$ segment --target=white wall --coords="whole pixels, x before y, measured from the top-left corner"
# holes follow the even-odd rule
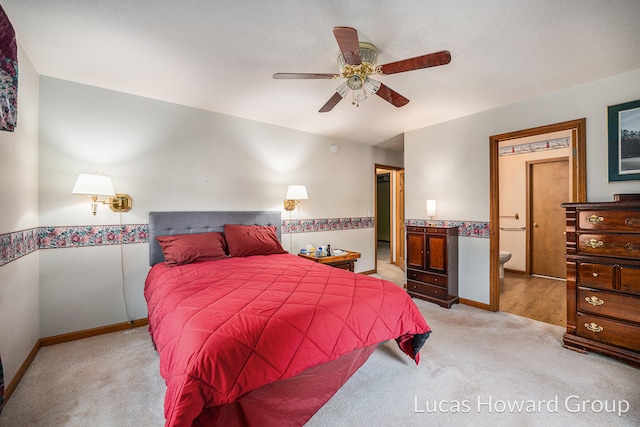
[[[607,106],[640,99],[640,69],[631,72],[582,85],[526,101],[409,132],[405,136],[406,217],[413,219],[425,218],[424,205],[427,198],[438,199],[438,219],[480,221],[489,221],[490,206],[489,193],[489,136],[586,117],[587,163],[587,201],[611,201],[614,193],[638,193],[640,186],[638,181],[608,183],[607,156]],[[489,240],[461,237],[459,258],[460,274],[459,292],[461,297],[489,304]],[[480,264],[476,256],[484,261]]]
[[[292,212],[293,219],[310,218],[361,217],[374,209],[374,163],[402,167],[402,155],[366,146],[45,77],[38,79],[36,71],[20,49],[19,125],[15,133],[0,133],[0,195],[11,203],[0,203],[0,233],[6,233],[40,226],[145,223],[150,210],[231,209],[281,209],[287,184],[306,184],[310,199],[303,202],[301,213]],[[528,101],[414,131],[405,134],[406,219],[425,218],[424,201],[428,198],[438,199],[438,219],[489,221],[489,136],[578,118],[587,117],[587,191],[589,201],[609,201],[614,193],[638,192],[638,181],[607,183],[606,106],[640,98],[640,69]],[[0,346],[6,378],[9,382],[39,336],[45,337],[147,316],[142,290],[147,268],[147,244],[124,245],[124,288],[128,304],[128,314],[123,303],[120,246],[42,250],[0,267],[0,323]],[[462,238],[460,242],[460,297],[486,303],[489,299],[489,239]],[[117,191],[131,194],[134,208],[121,216],[101,206],[97,217],[90,215],[88,201],[69,193],[79,171],[111,174]],[[356,271],[373,270],[375,237],[372,229],[284,235],[285,249],[292,240],[294,250],[307,243],[326,244],[362,252]],[[334,143],[340,146],[339,154],[331,155],[327,149]]]
[[[45,226],[128,224],[148,223],[148,212],[156,210],[282,210],[284,220],[290,215],[283,210],[284,197],[289,184],[306,184],[309,200],[302,201],[301,212],[292,212],[292,219],[364,217],[366,210],[373,212],[375,163],[402,167],[403,154],[238,118],[41,76],[40,167],[40,225]],[[41,336],[49,336],[109,324],[126,321],[122,299],[119,246],[40,250]],[[374,270],[374,228],[369,229],[283,235],[283,246],[289,250],[291,239],[295,252],[306,243],[325,244],[361,252],[363,257],[357,263],[357,271]],[[70,193],[79,172],[98,172],[112,176],[116,192],[128,193],[133,199],[133,209],[121,216],[100,205],[96,217],[91,216],[88,199]],[[130,318],[146,318],[146,306],[142,292],[148,265],[146,244],[125,245],[125,282]],[[337,155],[329,152],[331,143],[341,147]]]
[[[38,199],[37,174],[38,154],[37,150],[38,124],[38,76],[32,64],[19,44],[18,56],[19,68],[18,99],[18,122],[14,132],[0,132],[0,213],[0,235],[38,227]],[[6,384],[10,383],[39,338],[39,318],[38,253],[34,252],[0,267],[0,338],[0,351]]]

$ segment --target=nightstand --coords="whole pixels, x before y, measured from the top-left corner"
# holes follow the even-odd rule
[[[306,254],[299,254],[301,257],[320,263],[332,266],[338,268],[354,272],[354,265],[357,260],[362,255],[358,252],[346,251],[347,253],[342,255],[334,256],[317,257]]]

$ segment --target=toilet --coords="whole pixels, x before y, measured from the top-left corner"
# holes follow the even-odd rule
[[[513,253],[505,251],[500,251],[499,256],[500,267],[499,272],[499,278],[504,278],[504,264],[511,259]]]

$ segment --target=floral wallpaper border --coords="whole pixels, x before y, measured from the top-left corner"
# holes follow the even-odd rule
[[[148,224],[137,224],[135,225],[121,225],[87,226],[51,227],[43,227],[39,228],[38,237],[38,247],[41,249],[47,249],[71,247],[96,246],[120,244],[141,243],[148,243]]]
[[[47,249],[107,245],[137,243],[148,243],[148,224],[139,224],[137,225],[80,226],[60,227],[41,227],[0,235],[0,266],[4,265],[39,249]]]
[[[404,221],[406,226],[424,226],[429,225],[447,227],[458,227],[458,236],[481,238],[489,238],[490,227],[490,223],[486,222],[468,221],[431,220],[419,219],[409,219]]]
[[[340,218],[318,219],[284,220],[282,222],[282,227],[281,231],[283,234],[311,232],[330,231],[374,228],[374,219],[371,217],[359,217],[357,218]]]
[[[148,243],[149,224],[133,224],[129,225],[60,226],[54,226],[34,228],[0,235],[0,267],[39,249],[49,249],[125,244]],[[371,217],[361,217],[357,218],[342,218],[287,220],[282,221],[282,234],[362,229],[373,228],[375,220]],[[483,222],[457,221],[433,221],[421,219],[411,219],[404,221],[406,225],[422,226],[430,224],[441,226],[459,226],[459,236],[489,238],[489,223]]]
[[[0,266],[20,258],[38,249],[38,228],[29,229],[0,235]]]
[[[104,225],[82,226],[54,226],[34,228],[0,235],[0,266],[7,264],[39,249],[50,249],[124,244],[143,243],[148,243],[149,224],[136,224],[132,225]],[[373,218],[347,218],[300,220],[282,220],[282,234],[293,233],[357,229],[373,228]]]

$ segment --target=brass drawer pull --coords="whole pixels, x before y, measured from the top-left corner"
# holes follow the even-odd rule
[[[588,246],[592,248],[596,248],[600,247],[604,245],[604,242],[599,240],[594,239],[590,239],[590,240],[585,242],[585,245]]]
[[[591,223],[593,224],[597,224],[603,221],[604,219],[603,217],[595,215],[592,215],[587,217],[586,216],[586,220]]]
[[[625,220],[625,224],[628,226],[633,227],[640,227],[640,219],[638,218],[626,218]]]
[[[635,253],[640,252],[640,245],[633,244],[632,242],[628,242],[625,246],[625,250],[630,253]]]
[[[585,327],[590,331],[597,333],[601,332],[603,331],[603,327],[600,326],[595,323],[584,323]]]
[[[598,277],[599,275],[599,273],[598,272],[594,272],[592,273],[593,277]]]
[[[604,304],[604,300],[597,298],[599,297],[593,296],[588,296],[590,297],[585,297],[586,302],[594,306],[600,306]]]

